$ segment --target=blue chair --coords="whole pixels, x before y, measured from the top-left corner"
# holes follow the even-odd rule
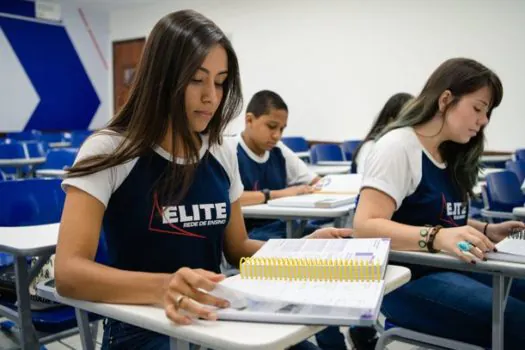
[[[483,194],[484,208],[481,212],[482,216],[486,218],[491,222],[501,220],[515,219],[515,217],[512,213],[513,208],[523,206],[525,201],[525,199],[520,189],[521,185],[516,175],[512,172],[507,170],[486,175],[486,185],[483,189],[482,196]]]
[[[515,159],[518,161],[525,161],[525,149],[519,149],[515,151]]]
[[[65,134],[60,132],[56,132],[54,133],[44,133],[41,135],[40,140],[47,143],[51,143],[62,142],[67,141],[64,135]]]
[[[57,179],[26,179],[20,180],[0,182],[0,221],[0,226],[21,226],[45,224],[59,222],[61,215],[65,198],[65,192],[60,188],[61,180]],[[60,306],[49,309],[31,312],[33,324],[36,331],[53,334],[45,336],[46,342],[69,336],[78,332],[75,312],[74,308],[67,306]],[[12,310],[17,310],[17,306],[13,301],[0,298],[0,304]],[[7,331],[15,325],[10,320],[0,323],[0,328]],[[99,244],[97,256],[104,258],[105,254],[105,244]],[[1,260],[7,264],[12,257],[3,255]],[[90,314],[90,320],[95,320],[98,316]]]
[[[349,141],[344,141],[341,145],[346,160],[350,161],[354,158],[353,157],[355,151],[362,142],[361,140],[347,140]]]
[[[24,141],[39,140],[42,134],[40,131],[36,130],[28,130],[30,131],[25,131],[8,133],[6,137],[19,141]]]
[[[23,145],[26,149],[27,155],[30,158],[35,158],[46,157],[48,151],[48,147],[46,143],[39,141],[28,141],[23,143]]]
[[[76,157],[78,152],[78,148],[62,148],[60,149],[50,149],[47,154],[46,162],[38,167],[41,169],[57,169],[61,170],[66,169],[72,166]]]
[[[80,148],[81,146],[84,142],[90,135],[86,133],[72,133],[69,142],[71,143],[70,147],[76,148]]]
[[[26,159],[26,152],[23,144],[17,142],[12,143],[8,143],[0,144],[0,159],[5,160],[22,159]],[[0,170],[6,175],[11,178],[21,177],[23,174],[23,167],[16,167],[4,165],[5,166],[0,166]]]
[[[310,150],[311,156],[311,163],[315,164],[321,161],[343,161],[345,160],[341,149],[338,145],[334,144],[317,144],[312,146]]]
[[[281,140],[285,145],[293,151],[296,152],[306,152],[310,149],[308,143],[305,138],[301,137],[283,137]]]
[[[517,161],[507,161],[506,164],[506,169],[512,172],[518,177],[518,181],[522,184],[525,180],[525,160],[521,160]]]

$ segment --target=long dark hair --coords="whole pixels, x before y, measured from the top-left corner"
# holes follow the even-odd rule
[[[488,87],[491,91],[491,99],[487,114],[490,119],[491,111],[501,103],[503,95],[503,88],[500,79],[494,72],[475,60],[464,58],[453,58],[444,62],[433,72],[420,93],[415,99],[407,103],[400,113],[398,119],[386,127],[382,135],[394,129],[410,126],[411,127],[423,124],[431,120],[439,111],[438,101],[444,91],[448,90],[453,94],[453,99],[447,106],[442,114],[446,117],[447,111],[458,103],[463,96],[474,92],[484,87]],[[439,151],[456,185],[466,201],[468,194],[472,194],[472,190],[477,181],[480,165],[479,161],[484,147],[484,126],[468,143],[462,144],[451,141],[443,142],[439,147]]]
[[[166,171],[161,182],[162,192],[173,198],[181,199],[191,184],[192,177],[199,160],[199,145],[195,143],[194,136],[186,116],[184,100],[185,89],[211,49],[216,45],[220,45],[226,50],[228,61],[228,74],[223,86],[223,97],[215,114],[204,132],[209,135],[209,146],[222,143],[221,136],[226,126],[240,111],[242,104],[242,97],[238,61],[230,41],[217,25],[202,15],[192,10],[185,10],[168,14],[157,23],[152,30],[146,43],[128,100],[106,128],[111,131],[123,135],[127,141],[121,143],[112,154],[91,157],[77,163],[69,171],[68,176],[85,176],[115,166],[148,153],[152,147],[162,141],[169,126],[172,126],[172,145],[171,154],[175,155],[176,139],[182,140],[183,152],[186,164],[182,165],[172,162],[171,169]],[[172,195],[176,190],[177,196]]]
[[[396,119],[399,113],[402,108],[409,100],[413,98],[411,94],[402,92],[392,95],[385,104],[376,118],[371,128],[366,136],[356,149],[352,158],[353,160],[352,165],[357,159],[357,157],[364,143],[371,140],[374,140],[389,123]]]

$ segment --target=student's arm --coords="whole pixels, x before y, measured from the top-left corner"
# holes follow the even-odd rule
[[[293,186],[280,190],[274,190],[270,191],[270,199],[274,199],[305,194],[312,193],[313,189],[308,185],[299,185],[297,186]],[[264,194],[260,191],[243,191],[243,192],[240,198],[240,204],[243,206],[251,205],[260,204],[264,203],[265,199]]]
[[[100,236],[101,225],[105,207],[100,201],[83,191],[71,186],[68,189],[62,217],[56,254],[55,271],[57,290],[61,295],[78,299],[115,303],[148,304],[160,304],[168,282],[170,275],[124,271],[98,264],[94,260]]]
[[[279,142],[277,145],[280,149],[285,159],[286,172],[288,185],[305,184],[314,185],[320,178],[318,175],[308,169],[308,167],[305,162],[301,159],[291,150],[283,143]]]
[[[94,258],[98,243],[104,209],[104,205],[89,194],[77,188],[69,187],[65,203],[61,222],[55,262],[55,275],[57,291],[63,296],[97,302],[162,305],[169,319],[178,324],[190,324],[193,320],[181,311],[206,319],[213,320],[217,318],[216,314],[200,305],[179,297],[196,300],[200,303],[223,307],[227,307],[227,300],[216,298],[199,290],[211,291],[225,277],[208,271],[184,267],[171,274],[126,271],[106,266],[95,262]]]
[[[420,232],[424,227],[414,226],[397,223],[391,220],[393,213],[401,204],[404,198],[413,192],[415,184],[419,182],[417,174],[412,170],[412,166],[419,167],[420,165],[410,161],[409,156],[403,147],[395,144],[385,142],[376,144],[375,150],[370,153],[363,179],[363,184],[354,220],[354,237],[366,238],[383,237],[391,239],[392,249],[399,250],[422,250],[418,242],[422,239]],[[458,257],[471,263],[471,258],[461,252],[456,244],[460,241],[467,240],[484,251],[492,250],[494,246],[484,235],[477,230],[468,226],[454,228],[442,229],[435,238],[434,247],[456,253]],[[483,253],[474,249],[472,253],[480,258],[484,257]]]
[[[248,237],[242,213],[240,199],[231,204],[231,213],[229,222],[225,230],[224,249],[224,253],[226,258],[229,263],[235,266],[239,266],[239,262],[242,257],[251,257],[255,252],[261,248],[264,243],[263,241],[253,240]]]
[[[515,230],[525,230],[525,223],[518,221],[505,221],[500,223],[494,224],[487,223],[478,221],[473,219],[468,219],[468,225],[483,233],[493,242],[497,243],[509,236]]]

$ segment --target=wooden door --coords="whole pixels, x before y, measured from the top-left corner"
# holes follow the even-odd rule
[[[136,70],[141,57],[146,38],[140,38],[131,40],[113,42],[113,77],[114,99],[114,112],[117,113],[123,105],[127,99]]]

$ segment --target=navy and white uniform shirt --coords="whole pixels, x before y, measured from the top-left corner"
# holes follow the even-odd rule
[[[145,155],[122,164],[90,175],[63,180],[63,187],[74,186],[86,192],[101,202],[106,207],[103,219],[103,228],[107,243],[109,265],[121,269],[135,271],[173,273],[182,267],[199,268],[218,272],[222,254],[224,231],[229,221],[231,203],[239,199],[243,190],[239,176],[236,156],[228,147],[220,145],[209,147],[207,136],[201,136],[202,146],[199,153],[200,159],[190,187],[185,196],[177,203],[171,203],[169,197],[158,193],[156,187],[157,182],[174,161],[179,164],[185,164],[185,159],[175,158],[158,146],[152,149]],[[123,136],[114,133],[94,135],[82,145],[76,161],[95,155],[112,153],[121,142],[126,142]]]
[[[230,148],[236,152],[239,165],[240,175],[245,191],[260,191],[264,189],[275,190],[280,190],[295,185],[311,183],[318,175],[309,170],[306,164],[291,150],[282,142],[278,142],[276,146],[262,155],[258,155],[250,150],[240,135],[225,139],[225,143],[229,144]],[[245,220],[248,231],[254,228],[273,222],[273,220],[258,220],[249,219]]]
[[[417,226],[432,225],[441,225],[445,227],[453,227],[467,225],[468,204],[453,181],[446,164],[437,162],[422,146],[412,126],[389,131],[377,141],[367,157],[362,186],[376,189],[385,193],[395,200],[396,208],[391,220],[404,224]]]

